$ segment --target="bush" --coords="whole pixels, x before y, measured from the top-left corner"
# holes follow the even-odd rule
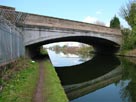
[[[125,50],[130,50],[136,48],[136,35],[133,31],[129,31],[127,32],[123,32],[123,42],[122,49]],[[125,34],[126,33],[128,34]]]

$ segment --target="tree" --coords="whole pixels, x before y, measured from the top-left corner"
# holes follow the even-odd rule
[[[134,37],[131,33],[133,32],[129,29],[127,28],[122,28],[121,30],[123,37],[123,42],[121,48],[121,50],[133,49],[134,45],[134,41],[136,40],[131,40],[135,38]]]
[[[122,6],[120,10],[120,14],[122,17],[122,18],[126,20],[133,30],[136,29],[136,0],[130,0],[132,1],[128,1],[130,2],[128,3],[124,6]]]
[[[120,29],[120,22],[118,17],[114,16],[112,20],[110,22],[110,26],[111,28],[115,28]]]
[[[122,30],[123,37],[124,39],[123,48],[128,49],[132,49],[136,48],[136,0],[132,0],[130,1],[126,4],[126,5],[121,7],[120,12],[121,17],[126,20],[129,25],[130,25],[131,29],[132,30],[126,30],[128,29]]]

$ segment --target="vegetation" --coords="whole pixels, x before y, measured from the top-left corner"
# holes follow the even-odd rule
[[[118,17],[114,16],[112,20],[110,22],[110,27],[113,28],[120,29],[120,22]]]
[[[44,95],[47,100],[47,102],[68,102],[68,100],[65,94],[64,90],[61,85],[61,83],[58,77],[56,72],[55,71],[55,70],[48,59],[47,61],[46,59],[45,64],[45,70],[44,70],[46,74],[45,75],[45,84],[44,91]]]
[[[120,14],[128,23],[131,27],[133,29],[133,31],[136,26],[136,0],[131,0],[130,2],[126,4],[126,6],[121,7]]]
[[[40,54],[44,55],[48,55],[48,53],[46,49],[42,47],[40,47]]]
[[[128,23],[130,25],[131,29],[122,28],[124,29],[122,29],[123,39],[123,43],[122,50],[126,50],[124,51],[129,50],[131,50],[136,48],[136,1],[134,0],[131,1],[127,4],[125,5],[127,6],[121,7],[120,14]]]
[[[0,94],[0,102],[31,102],[32,100],[33,94],[36,87],[36,83],[38,78],[38,68],[37,63],[32,62],[32,61],[25,58],[22,58],[20,59],[13,64],[9,66],[11,67],[9,68],[3,72],[3,76],[0,80],[1,84],[3,87],[3,89],[1,93]]]
[[[90,46],[82,45],[78,51],[78,54],[82,59],[87,58],[89,58],[87,57],[91,55],[91,54],[94,50],[92,46]]]
[[[90,52],[93,52],[93,47],[91,46],[89,46],[85,44],[80,44],[80,46],[79,47],[75,46],[69,46],[65,45],[61,47],[62,46],[56,45],[49,49],[55,51],[57,53],[63,52],[65,54],[73,54],[81,56],[79,55],[85,55],[90,54]],[[86,53],[87,53],[88,54],[86,54]]]
[[[136,64],[133,63],[134,61],[135,63],[135,59],[133,62],[131,60],[131,62],[126,59],[123,59],[122,57],[122,66],[121,67],[123,68],[122,72],[123,70],[122,75],[122,77],[124,81],[127,80],[129,80],[127,85],[124,87],[123,88],[121,91],[122,98],[125,99],[130,100],[130,102],[136,102],[136,96],[135,98],[136,94],[136,90],[135,92],[136,88],[136,72],[135,74],[136,70]]]
[[[130,50],[136,48],[136,44],[135,46],[136,40],[136,35],[131,33],[133,32],[129,29],[127,28],[125,28],[121,30],[123,35],[123,41],[122,50]]]

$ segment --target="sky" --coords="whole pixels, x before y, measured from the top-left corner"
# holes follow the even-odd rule
[[[32,13],[43,15],[56,17],[68,19],[79,21],[90,22],[88,23],[93,23],[98,20],[99,21],[103,22],[107,25],[108,25],[110,21],[115,15],[120,18],[122,25],[126,26],[126,22],[125,24],[123,20],[119,15],[119,13],[121,6],[125,5],[128,1],[129,0],[0,0],[0,5],[4,5],[8,6],[15,7],[17,11],[27,12]]]
[[[106,26],[109,26],[110,21],[115,15],[118,17],[119,17],[121,24],[122,25],[126,27],[128,27],[127,23],[119,16],[119,14],[121,6],[125,5],[129,0],[0,0],[0,5],[11,6],[11,7],[15,7],[17,11],[19,11],[31,13],[43,15],[55,17],[67,19],[73,20],[86,22],[91,23],[95,23],[93,22],[99,21],[105,23]]]

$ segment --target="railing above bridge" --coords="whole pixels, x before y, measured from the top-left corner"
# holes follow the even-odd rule
[[[104,26],[97,25],[83,22],[76,21],[64,19],[52,17],[39,15],[33,14],[28,14],[26,17],[25,21],[24,22],[25,25],[37,26],[41,26],[41,28],[43,27],[54,28],[52,27],[57,28],[71,29],[80,30],[88,31],[91,32],[89,31],[95,32],[108,34],[121,35],[121,31],[118,29],[114,29]]]

